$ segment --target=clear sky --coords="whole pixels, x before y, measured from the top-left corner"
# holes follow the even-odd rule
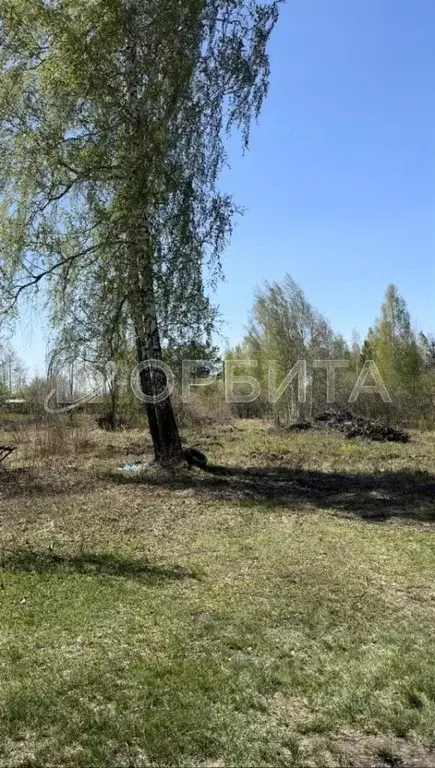
[[[232,193],[247,212],[238,221],[231,244],[224,257],[226,280],[216,295],[225,321],[223,332],[232,344],[242,337],[255,287],[264,280],[280,280],[287,271],[303,286],[309,300],[329,319],[335,329],[350,337],[354,328],[362,337],[378,313],[387,283],[395,282],[408,303],[415,324],[427,332],[435,331],[435,0],[289,0],[283,9],[270,46],[272,71],[270,92],[258,124],[253,129],[250,151],[244,157],[235,142],[231,142],[231,168],[223,174],[222,189]],[[38,315],[34,313],[30,331],[28,313],[14,342],[30,371],[43,366],[45,350]]]
[[[310,301],[328,317],[335,328],[350,336],[354,327],[362,336],[378,312],[387,283],[394,281],[408,302],[415,323],[427,331],[435,331],[435,0],[289,0],[283,10],[271,44],[272,77],[269,97],[253,134],[250,152],[245,157],[232,153],[231,171],[225,176],[225,185],[247,209],[244,219],[240,220],[224,262],[227,281],[218,294],[227,325],[226,332],[232,343],[241,335],[255,285],[265,280],[279,280],[287,270],[303,287]]]

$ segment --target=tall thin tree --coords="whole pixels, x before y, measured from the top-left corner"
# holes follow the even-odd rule
[[[157,317],[159,298],[200,307],[205,292],[204,267],[208,265],[216,276],[220,269],[220,256],[228,238],[236,206],[229,196],[218,191],[219,175],[226,161],[225,131],[240,129],[247,147],[252,119],[259,115],[268,86],[269,64],[266,48],[278,14],[280,0],[261,3],[252,0],[64,0],[4,0],[0,30],[0,152],[2,156],[0,227],[1,268],[4,308],[9,311],[23,292],[46,283],[50,286],[83,280],[91,265],[102,267],[123,290],[135,331],[138,361],[163,358]],[[162,462],[181,458],[181,443],[170,399],[146,404],[156,458]],[[141,374],[142,390],[151,397],[166,387],[166,377],[159,368],[144,368]]]

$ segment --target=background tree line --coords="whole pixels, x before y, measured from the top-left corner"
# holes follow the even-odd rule
[[[346,408],[358,375],[367,361],[374,360],[393,402],[385,404],[379,395],[361,395],[352,409],[374,416],[378,416],[411,426],[430,427],[435,426],[435,338],[415,329],[405,301],[392,283],[387,287],[379,315],[361,342],[355,332],[351,341],[334,331],[325,317],[311,305],[301,288],[288,274],[281,283],[266,283],[256,292],[245,336],[238,345],[221,354],[219,347],[199,333],[196,338],[167,340],[163,348],[163,359],[175,374],[174,404],[178,421],[213,421],[237,416],[246,417],[272,417],[283,425],[302,418],[310,418],[328,405],[326,371],[312,368],[315,360],[344,360],[348,367],[336,370],[335,407]],[[0,357],[0,385],[3,395],[24,397],[34,408],[42,410],[45,397],[54,387],[57,401],[64,404],[98,389],[108,426],[141,424],[143,420],[143,410],[131,387],[131,374],[137,364],[133,331],[124,318],[115,335],[113,325],[100,327],[100,335],[92,334],[92,320],[88,324],[89,335],[84,334],[85,322],[62,326],[62,332],[55,336],[48,358],[47,377],[26,381],[25,367],[11,347],[6,347]],[[261,383],[261,396],[253,402],[232,404],[225,403],[223,360],[255,360],[258,367],[250,372],[239,370],[240,377],[252,373]],[[297,361],[302,359],[307,362],[306,403],[299,402],[298,380],[296,376],[276,406],[268,402],[268,364],[272,359],[276,364],[276,380],[279,386]],[[201,360],[194,389],[187,404],[181,401],[182,360]],[[213,385],[201,386],[210,375],[217,376]],[[243,386],[235,386],[236,393],[244,394]]]
[[[327,319],[311,305],[300,286],[288,274],[282,283],[267,283],[256,293],[247,331],[241,343],[226,354],[230,358],[259,360],[259,368],[256,374],[261,381],[263,395],[255,402],[237,409],[241,415],[264,415],[268,413],[283,423],[311,416],[326,405],[326,371],[313,370],[311,364],[314,360],[341,359],[348,363],[348,367],[336,372],[336,407],[346,408],[358,375],[367,361],[375,362],[392,400],[390,404],[384,403],[380,396],[362,394],[353,408],[374,416],[380,416],[410,425],[432,427],[435,421],[435,337],[417,331],[414,327],[405,301],[393,283],[388,286],[378,316],[362,342],[354,332],[351,343],[332,329]],[[272,407],[266,400],[268,360],[277,361],[278,383],[282,381],[299,358],[307,360],[306,403],[299,403],[296,378],[276,406]]]

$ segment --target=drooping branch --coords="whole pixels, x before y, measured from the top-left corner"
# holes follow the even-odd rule
[[[78,344],[107,351],[129,323],[135,327],[138,356],[153,350],[161,357],[165,326],[172,342],[198,332],[209,334],[216,315],[207,295],[207,280],[220,274],[221,255],[229,239],[237,206],[217,187],[227,159],[224,131],[238,130],[247,147],[251,122],[257,117],[267,92],[269,73],[267,46],[281,0],[166,0],[139,3],[134,0],[52,3],[30,0],[5,4],[0,32],[0,148],[3,178],[0,220],[1,285],[8,309],[13,309],[24,292],[46,285],[55,326],[66,333],[75,325]],[[157,457],[179,454],[180,439],[170,404],[147,408]],[[95,338],[86,332],[90,324],[95,330]],[[122,303],[121,317],[115,310]]]
[[[10,290],[11,297],[10,302],[1,312],[7,313],[13,310],[19,299],[22,293],[32,288],[36,288],[41,281],[51,276],[65,267],[69,267],[72,263],[78,260],[98,251],[102,247],[102,243],[91,246],[62,259],[46,268],[41,270],[36,274],[32,274],[28,280],[18,285],[13,286]]]

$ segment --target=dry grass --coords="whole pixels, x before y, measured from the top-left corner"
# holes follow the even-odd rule
[[[139,475],[125,475],[117,469],[150,444],[141,432],[108,433],[79,430],[62,437],[60,451],[53,456],[54,438],[26,432],[1,477],[0,667],[2,671],[0,761],[2,765],[130,766],[135,765],[434,766],[433,725],[435,716],[433,542],[435,514],[434,435],[416,435],[410,445],[366,444],[329,435],[288,435],[261,423],[240,422],[191,432],[186,438],[207,449],[212,465],[207,473],[186,469],[170,474],[151,467]]]
[[[203,428],[211,425],[216,426],[231,423],[234,419],[229,405],[225,400],[222,382],[218,382],[212,386],[200,387],[196,390],[192,390],[190,394],[190,402],[181,402],[180,397],[175,397],[174,403],[176,410],[178,419],[184,428]]]

